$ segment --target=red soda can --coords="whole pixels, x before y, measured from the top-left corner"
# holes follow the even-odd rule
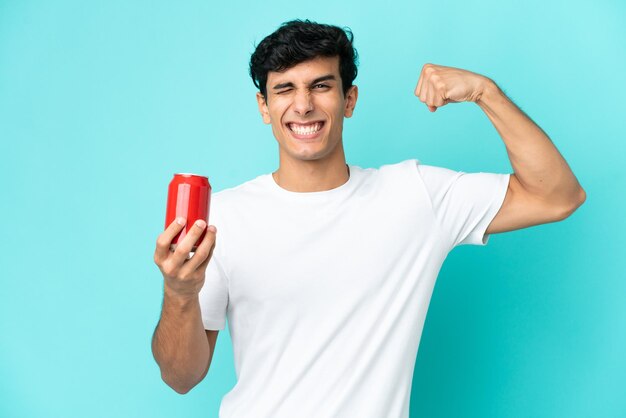
[[[211,187],[207,177],[185,173],[176,173],[169,185],[165,225],[166,229],[177,217],[182,217],[186,218],[186,226],[173,238],[170,248],[173,252],[177,245],[186,235],[191,227],[193,227],[195,221],[201,219],[208,223],[209,210],[210,206]],[[206,228],[192,248],[194,253],[206,234]]]

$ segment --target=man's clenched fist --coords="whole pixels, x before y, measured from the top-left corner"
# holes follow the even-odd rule
[[[415,91],[415,95],[424,103],[428,106],[429,110],[433,113],[439,107],[446,105],[447,103],[466,102],[475,102],[479,100],[484,90],[489,83],[493,83],[490,79],[479,74],[457,68],[431,64],[425,64],[422,69]]]

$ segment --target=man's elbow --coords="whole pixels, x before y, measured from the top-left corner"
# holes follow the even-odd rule
[[[171,388],[177,393],[182,395],[186,394],[197,385],[197,383],[193,384],[186,384],[179,382],[172,381],[168,379],[162,374],[161,376],[163,381]]]
[[[176,392],[181,395],[185,395],[186,394],[192,389],[191,387],[187,388],[177,388],[179,387],[169,386]]]
[[[557,220],[560,221],[565,219],[573,214],[586,200],[586,193],[584,189],[580,188],[578,196],[574,199],[572,201],[569,205],[559,208],[557,215]]]

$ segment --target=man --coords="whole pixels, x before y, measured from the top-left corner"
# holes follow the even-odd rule
[[[414,94],[433,111],[449,103],[473,101],[487,114],[505,143],[515,174],[476,173],[468,174],[409,160],[372,170],[346,164],[342,140],[343,118],[352,116],[358,95],[352,34],[336,27],[304,21],[287,22],[260,43],[251,58],[250,73],[259,90],[257,101],[264,123],[270,124],[279,146],[279,170],[213,195],[211,217],[221,234],[216,244],[216,228],[199,221],[174,252],[169,252],[169,243],[187,221],[174,222],[159,236],[154,258],[164,277],[163,312],[153,338],[153,352],[165,382],[179,393],[186,393],[204,378],[209,368],[218,333],[228,319],[235,357],[237,384],[222,400],[220,417],[407,417],[414,364],[427,308],[438,272],[449,251],[461,244],[486,245],[489,235],[564,219],[585,201],[585,193],[550,139],[502,93],[491,79],[468,71],[431,64],[424,65]],[[187,260],[191,247],[206,227],[209,231],[193,257]]]

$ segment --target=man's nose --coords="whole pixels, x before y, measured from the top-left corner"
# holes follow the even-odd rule
[[[309,113],[313,110],[314,106],[313,105],[313,101],[311,95],[309,91],[299,91],[301,92],[296,92],[294,106],[294,111],[300,115],[305,115]]]

